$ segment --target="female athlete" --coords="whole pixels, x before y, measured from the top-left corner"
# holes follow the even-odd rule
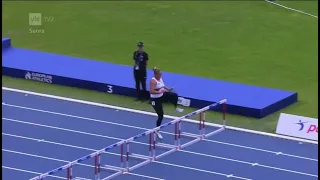
[[[150,84],[150,92],[151,104],[156,112],[158,116],[158,118],[156,124],[157,127],[161,125],[163,119],[163,115],[164,115],[162,103],[167,102],[168,102],[174,105],[176,109],[176,111],[181,112],[184,110],[182,109],[177,107],[178,105],[178,94],[174,92],[173,93],[173,88],[170,88],[166,87],[162,79],[162,75],[160,70],[156,68],[153,68],[154,73],[154,77],[151,79]],[[156,132],[156,133],[159,139],[163,139],[159,131]]]

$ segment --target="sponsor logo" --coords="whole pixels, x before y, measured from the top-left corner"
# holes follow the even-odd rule
[[[25,77],[25,79],[30,80],[38,81],[48,83],[52,83],[52,76],[40,73],[28,72],[26,72]]]
[[[304,122],[301,120],[300,119],[298,123],[294,123],[297,124],[300,126],[300,127],[298,131],[302,131],[306,129],[304,128],[307,127],[306,133],[310,133],[315,132],[313,133],[318,133],[318,126],[314,124],[309,124],[308,125],[309,121],[304,121]]]
[[[307,122],[302,122],[300,119],[298,123],[295,123],[301,126],[300,127],[299,131],[302,131],[304,129],[305,123],[309,123]]]
[[[284,135],[286,135],[301,138],[314,140],[318,141],[318,119],[307,117],[300,116],[289,114],[281,113],[278,122],[276,133]]]

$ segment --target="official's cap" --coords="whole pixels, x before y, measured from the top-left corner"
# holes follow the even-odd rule
[[[138,42],[138,46],[137,44],[138,47],[143,47],[144,46],[143,42]]]

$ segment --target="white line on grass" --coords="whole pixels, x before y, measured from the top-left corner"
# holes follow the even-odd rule
[[[95,122],[108,124],[120,126],[137,129],[144,130],[150,130],[147,128],[145,128],[137,126],[128,125],[119,123],[111,122],[104,120],[100,120],[92,118],[78,116],[67,114],[50,111],[40,109],[32,108],[21,106],[6,103],[2,103],[2,105],[11,107],[25,109],[29,110],[34,111],[51,114],[69,117],[75,118],[83,120],[91,121]],[[213,143],[217,143],[232,146],[236,147],[249,149],[259,151],[266,152],[279,155],[277,154],[280,152],[278,152],[267,150],[256,148],[245,146],[234,144],[217,141],[206,139],[203,140],[209,142]],[[294,155],[283,153],[281,155],[293,157],[302,159],[311,160],[315,161],[315,159],[305,157]],[[162,132],[165,134],[174,135],[173,133],[166,132]],[[45,127],[45,125],[41,125],[44,127]]]
[[[234,159],[217,156],[210,155],[208,154],[193,152],[192,151],[180,150],[181,152],[208,157],[230,161],[239,163],[246,164],[253,166],[254,165],[266,168],[289,172],[299,174],[310,176],[316,176],[311,174],[295,171],[282,168],[272,167],[274,166],[268,166],[256,163],[243,161]],[[30,140],[39,141],[39,139],[29,138],[25,138],[24,136],[20,136],[3,133],[1,134],[5,135],[10,136],[18,138],[26,139]],[[32,123],[21,121],[4,118],[2,119],[7,120],[15,122],[27,124],[39,126],[39,124]],[[42,142],[55,144],[57,145],[61,145],[63,146],[67,144],[56,143],[58,142],[47,141],[43,140]],[[135,141],[133,143],[141,144],[143,145],[148,146],[150,145],[146,143],[136,142]],[[74,148],[78,148],[80,146],[75,146],[67,145],[70,147]],[[86,150],[96,151],[97,150],[87,148]],[[52,126],[48,128],[53,128],[55,129],[57,127]],[[107,154],[109,154],[109,152],[104,152]],[[123,139],[119,139],[117,140],[121,140]],[[44,126],[48,127],[47,125]]]
[[[6,87],[2,87],[2,90],[14,92],[18,93],[27,94],[54,99],[55,99],[72,102],[89,105],[108,108],[112,109],[119,110],[136,113],[140,114],[153,116],[157,116],[156,113],[149,112],[138,110],[115,106],[99,103],[82,100],[52,95],[34,92],[22,90],[11,88]],[[243,132],[254,134],[269,136],[288,140],[294,140],[294,141],[310,143],[314,144],[318,144],[318,142],[316,141],[309,140],[292,137],[270,133],[263,132],[234,127],[230,126],[226,126],[227,129]],[[222,125],[220,125],[212,123],[207,123],[205,124],[210,126],[217,127],[222,127]],[[197,121],[190,119],[184,119],[184,121],[198,124],[198,121]],[[179,117],[164,115],[165,118],[174,119],[178,119]]]
[[[274,5],[284,8],[288,10],[294,11],[299,13],[313,17],[318,19],[318,16],[313,15],[309,13],[307,13],[303,11],[288,7],[275,2],[273,2],[269,0],[264,0],[267,2]]]

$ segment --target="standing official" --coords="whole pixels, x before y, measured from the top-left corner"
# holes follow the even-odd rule
[[[147,62],[149,59],[148,54],[143,50],[143,46],[144,46],[143,42],[139,42],[137,46],[138,46],[138,50],[133,53],[134,65],[134,75],[136,87],[137,95],[137,100],[143,101],[144,100],[149,98],[148,91],[147,93],[146,87],[147,69]],[[140,83],[142,87],[142,92],[140,89]]]

